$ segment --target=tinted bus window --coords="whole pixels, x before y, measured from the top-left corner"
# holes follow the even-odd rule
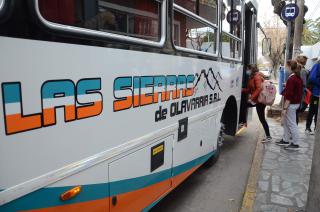
[[[144,39],[154,41],[159,41],[161,36],[160,33],[160,25],[161,3],[154,0],[100,0],[96,1],[80,0],[39,0],[39,7],[41,15],[47,20],[55,23],[94,30],[115,33]]]
[[[184,14],[177,11],[174,12],[174,22],[173,31],[174,45],[190,49],[209,53],[214,54],[216,53],[216,29],[213,28],[203,23]]]
[[[217,24],[217,1],[215,0],[200,0],[199,3],[199,16],[200,16],[211,22],[215,24]]]
[[[217,24],[217,1],[215,0],[198,0],[200,1],[192,0],[175,0],[174,3],[196,14],[212,23]],[[198,2],[198,6],[197,4]]]
[[[197,13],[196,8],[197,10],[196,0],[174,0],[174,3],[177,4],[182,7],[196,14]]]

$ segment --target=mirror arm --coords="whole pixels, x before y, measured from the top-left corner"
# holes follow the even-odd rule
[[[257,22],[257,28],[259,28],[264,35],[266,39],[267,37],[267,36],[264,30],[260,24],[261,23]]]

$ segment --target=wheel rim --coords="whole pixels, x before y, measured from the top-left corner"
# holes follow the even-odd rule
[[[224,128],[225,130],[224,124],[221,123],[220,132],[219,130],[217,145],[218,143],[218,147],[222,147],[224,139]]]

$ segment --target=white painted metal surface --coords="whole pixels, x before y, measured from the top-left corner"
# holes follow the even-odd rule
[[[106,169],[106,165],[157,140],[173,134],[173,166],[177,166],[208,153],[216,147],[217,131],[222,111],[229,96],[235,96],[239,108],[242,77],[242,66],[238,65],[184,57],[105,48],[75,45],[0,37],[1,50],[0,55],[2,59],[0,73],[1,77],[0,83],[13,82],[21,82],[22,107],[24,115],[42,113],[41,87],[49,80],[71,80],[76,86],[81,79],[96,78],[101,78],[101,87],[100,91],[103,97],[103,109],[99,115],[88,118],[64,122],[64,108],[57,108],[56,124],[28,131],[7,135],[4,127],[0,127],[0,167],[1,171],[0,186],[0,205],[8,202],[41,188],[48,186],[52,187],[85,184],[107,183],[109,174]],[[199,75],[204,70],[206,74],[210,69],[216,74],[220,73],[219,81],[221,90],[216,87],[214,91],[210,89],[206,79],[201,77],[195,90],[193,96],[128,109],[114,112],[114,83],[116,78],[128,76],[136,76]],[[170,108],[175,103],[212,94],[219,95],[219,100],[205,106],[181,114],[169,116]],[[189,117],[189,130],[188,138],[177,143],[178,120]],[[160,106],[168,109],[167,119],[156,122],[155,115]],[[0,121],[4,124],[4,104],[0,104]],[[14,104],[7,112],[11,114],[21,110]],[[89,96],[92,102],[98,100],[93,96]],[[203,141],[203,147],[199,145],[200,137]],[[146,173],[142,170],[137,170],[141,175]],[[209,78],[212,84],[216,83],[213,78]],[[85,96],[81,96],[81,101],[86,101]],[[46,99],[48,107],[53,105]],[[0,99],[4,99],[2,91]],[[115,181],[117,175],[113,175]]]

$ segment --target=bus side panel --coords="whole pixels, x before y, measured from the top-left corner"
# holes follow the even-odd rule
[[[140,211],[149,205],[165,193],[168,192],[171,187],[172,152],[173,136],[169,136],[120,159],[109,164],[110,186],[110,199],[111,211]]]
[[[0,116],[0,167],[1,171],[0,184],[0,201],[12,196],[19,197],[22,189],[27,195],[2,206],[6,207],[21,200],[25,201],[19,209],[36,209],[71,205],[72,201],[63,203],[59,199],[59,195],[74,186],[82,185],[84,189],[79,198],[88,191],[100,194],[92,199],[86,198],[78,202],[74,199],[76,205],[96,200],[107,208],[109,203],[109,176],[111,183],[129,179],[117,173],[121,170],[130,170],[127,174],[134,178],[145,176],[150,173],[150,160],[144,160],[142,154],[138,156],[137,163],[145,164],[131,172],[131,161],[118,170],[111,164],[108,170],[108,164],[123,157],[138,148],[142,148],[159,138],[164,138],[169,135],[175,135],[171,139],[173,150],[171,157],[174,186],[178,184],[211,156],[215,148],[216,136],[214,122],[219,122],[226,100],[230,95],[240,100],[240,90],[236,83],[242,72],[238,71],[239,65],[223,64],[209,60],[115,49],[0,37],[0,57],[2,61],[0,72],[1,93]],[[170,82],[167,99],[161,100],[163,91],[157,85]],[[170,190],[166,181],[163,179],[160,191],[150,201]],[[81,168],[80,173],[65,174],[79,166],[91,168],[85,171]],[[38,188],[47,177],[50,181],[43,188],[34,192],[33,185]],[[188,119],[188,125],[179,131],[179,122]],[[118,111],[115,106],[116,100],[121,100],[123,109]],[[41,199],[38,195],[42,197],[55,197],[54,204],[46,199]],[[156,103],[154,92],[158,89],[161,93]],[[183,89],[178,97],[176,90],[180,85]],[[58,176],[52,175],[58,170],[62,170],[62,174]],[[215,121],[208,117],[218,114]],[[187,134],[179,137],[179,132],[183,134],[187,128]],[[190,95],[183,96],[187,89]],[[18,190],[9,189],[18,185]],[[190,82],[186,90],[186,79]],[[96,163],[85,164],[90,160]],[[157,79],[159,84],[152,84]],[[135,189],[121,193],[122,195]],[[34,184],[30,186],[30,179]],[[7,197],[5,193],[11,193]]]
[[[0,211],[6,212],[28,210],[28,211],[47,212],[60,211],[64,212],[71,211],[92,211],[97,212],[104,211],[109,211],[109,202],[108,164],[104,162],[91,167],[85,170],[61,180],[47,187],[39,189],[24,196],[1,206],[0,207]],[[62,194],[75,187],[76,186],[81,186],[81,192],[75,197],[65,201],[59,200]]]

